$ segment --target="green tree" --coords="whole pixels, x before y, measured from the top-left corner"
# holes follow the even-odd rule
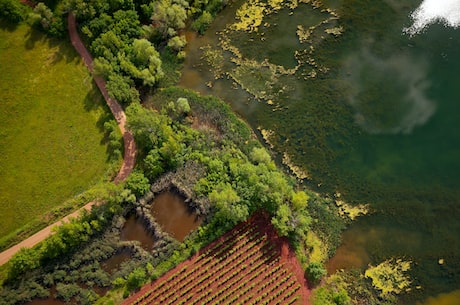
[[[187,18],[187,12],[188,2],[181,0],[160,0],[154,2],[153,14],[151,18],[154,25],[158,30],[163,37],[172,37],[176,35],[178,30],[185,28],[185,22]]]
[[[267,165],[271,163],[271,158],[269,154],[266,150],[266,149],[262,147],[258,148],[259,147],[254,147],[250,154],[250,157],[252,161],[256,164],[260,164],[260,163],[264,164],[268,164]]]
[[[132,132],[136,142],[136,144],[140,150],[146,153],[155,148],[159,148],[163,143],[173,132],[170,126],[171,122],[169,118],[163,115],[161,115],[143,107],[138,103],[132,103],[126,110],[128,121],[128,126]]]
[[[120,52],[118,56],[120,63],[120,68],[133,78],[141,81],[143,85],[153,87],[164,75],[161,66],[162,64],[159,53],[156,51],[154,46],[146,39],[134,39],[130,52],[127,56]]]
[[[144,160],[144,171],[147,178],[152,182],[164,172],[162,157],[161,157],[159,152],[158,149],[152,149],[147,155]]]
[[[33,270],[39,266],[38,254],[39,256],[38,250],[29,248],[21,248],[10,260],[8,264],[9,265],[8,274],[8,280],[12,281],[18,278],[28,271]]]
[[[106,84],[107,90],[110,96],[119,102],[125,105],[129,105],[133,102],[140,102],[139,93],[135,87],[133,81],[128,77],[117,74],[111,74]]]
[[[248,207],[243,204],[240,204],[240,198],[236,192],[230,184],[226,183],[220,185],[209,194],[209,199],[211,203],[216,208],[216,212],[215,216],[217,220],[227,226],[231,226],[241,221],[246,220],[249,215]]]
[[[192,24],[192,28],[196,31],[201,35],[203,35],[209,26],[212,22],[214,18],[213,17],[208,11],[204,11]]]
[[[183,36],[175,36],[168,40],[167,46],[175,51],[179,52],[180,51],[186,46],[186,40],[185,36],[181,35]]]
[[[26,15],[26,8],[20,1],[14,0],[0,0],[0,17],[15,23],[18,23],[24,19]]]
[[[307,267],[306,269],[306,273],[308,278],[312,283],[317,284],[327,273],[327,272],[323,264],[319,262],[311,262]]]
[[[135,268],[128,276],[126,282],[127,288],[129,291],[133,291],[141,287],[144,282],[145,282],[147,278],[147,274],[143,268]]]
[[[292,203],[294,210],[299,211],[306,209],[309,197],[304,191],[300,191],[298,192],[294,192],[292,195]]]
[[[44,3],[40,2],[35,6],[35,7],[32,14],[31,13],[31,17],[33,24],[38,23],[45,29],[49,29],[53,21],[53,13]]]
[[[278,233],[282,236],[286,236],[291,232],[292,228],[291,223],[292,213],[290,208],[288,204],[284,204],[280,205],[277,211],[275,216],[272,219],[272,223],[276,229]]]
[[[125,185],[125,187],[131,191],[138,198],[145,194],[149,189],[150,187],[149,180],[144,176],[142,172],[139,171],[135,171],[130,174],[126,180]]]

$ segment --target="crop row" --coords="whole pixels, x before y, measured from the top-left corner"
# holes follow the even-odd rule
[[[190,261],[171,271],[165,277],[161,278],[152,286],[134,301],[130,302],[130,305],[170,304],[185,304],[189,305],[204,304],[214,305],[239,303],[244,304],[297,304],[300,296],[296,294],[301,287],[296,278],[286,263],[281,260],[279,248],[274,246],[273,241],[265,231],[260,229],[265,225],[253,222],[240,225],[235,229],[225,234],[216,242],[207,247]]]

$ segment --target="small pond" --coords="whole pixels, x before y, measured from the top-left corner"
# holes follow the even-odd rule
[[[120,251],[114,255],[103,262],[101,264],[101,268],[106,272],[111,274],[117,269],[119,269],[122,263],[131,259],[131,254],[127,251]]]
[[[184,198],[178,194],[173,192],[164,192],[157,195],[154,199],[151,208],[151,212],[154,217],[163,230],[171,235],[178,240],[182,242],[187,235],[201,224],[202,219],[192,212],[187,205]]]
[[[133,214],[130,214],[127,219],[121,231],[120,239],[123,241],[131,241],[135,240],[140,242],[142,247],[143,248],[148,251],[152,250],[154,243],[154,238],[152,234],[148,231],[142,220],[137,217]]]

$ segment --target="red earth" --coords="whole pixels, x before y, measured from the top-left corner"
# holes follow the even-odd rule
[[[310,293],[303,270],[287,240],[278,236],[267,214],[258,212],[246,221],[241,223],[193,256],[165,274],[155,281],[142,287],[139,291],[126,299],[122,304],[126,305],[151,304],[256,304],[300,304],[309,305],[308,300]]]

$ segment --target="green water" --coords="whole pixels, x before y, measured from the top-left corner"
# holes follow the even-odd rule
[[[308,43],[301,43],[296,33],[297,25],[307,28],[332,16],[304,3],[293,9],[285,8],[264,18],[257,32],[221,31],[234,21],[235,12],[242,2],[235,3],[226,10],[204,37],[192,40],[181,84],[206,93],[216,94],[231,104],[231,106],[254,127],[273,131],[269,139],[280,160],[286,152],[293,163],[303,168],[310,177],[303,182],[320,191],[328,194],[341,193],[347,202],[370,204],[373,213],[358,220],[343,234],[343,244],[327,267],[331,270],[355,267],[366,268],[369,263],[376,264],[393,256],[413,261],[411,272],[413,292],[402,296],[402,304],[413,304],[430,296],[451,292],[460,289],[460,175],[460,90],[457,86],[460,82],[460,31],[434,24],[424,32],[411,38],[402,34],[402,29],[410,25],[409,13],[419,5],[420,1],[410,0],[398,1],[345,0],[341,1],[325,1],[325,5],[335,10],[341,18],[315,28]],[[241,77],[234,53],[224,51],[220,68],[227,72],[216,81],[199,48],[209,44],[213,50],[222,50],[218,39],[227,39],[238,48],[242,58],[259,62],[259,67],[247,69]],[[298,68],[293,74],[276,74],[273,79],[264,65],[264,59],[271,64],[289,69]],[[316,66],[298,60],[295,54],[312,48]],[[346,30],[338,38],[324,31],[340,26]],[[314,69],[317,77],[309,77]],[[437,262],[442,258],[446,262],[441,265]],[[327,73],[319,70],[327,66]],[[267,90],[260,89],[263,83]]]

